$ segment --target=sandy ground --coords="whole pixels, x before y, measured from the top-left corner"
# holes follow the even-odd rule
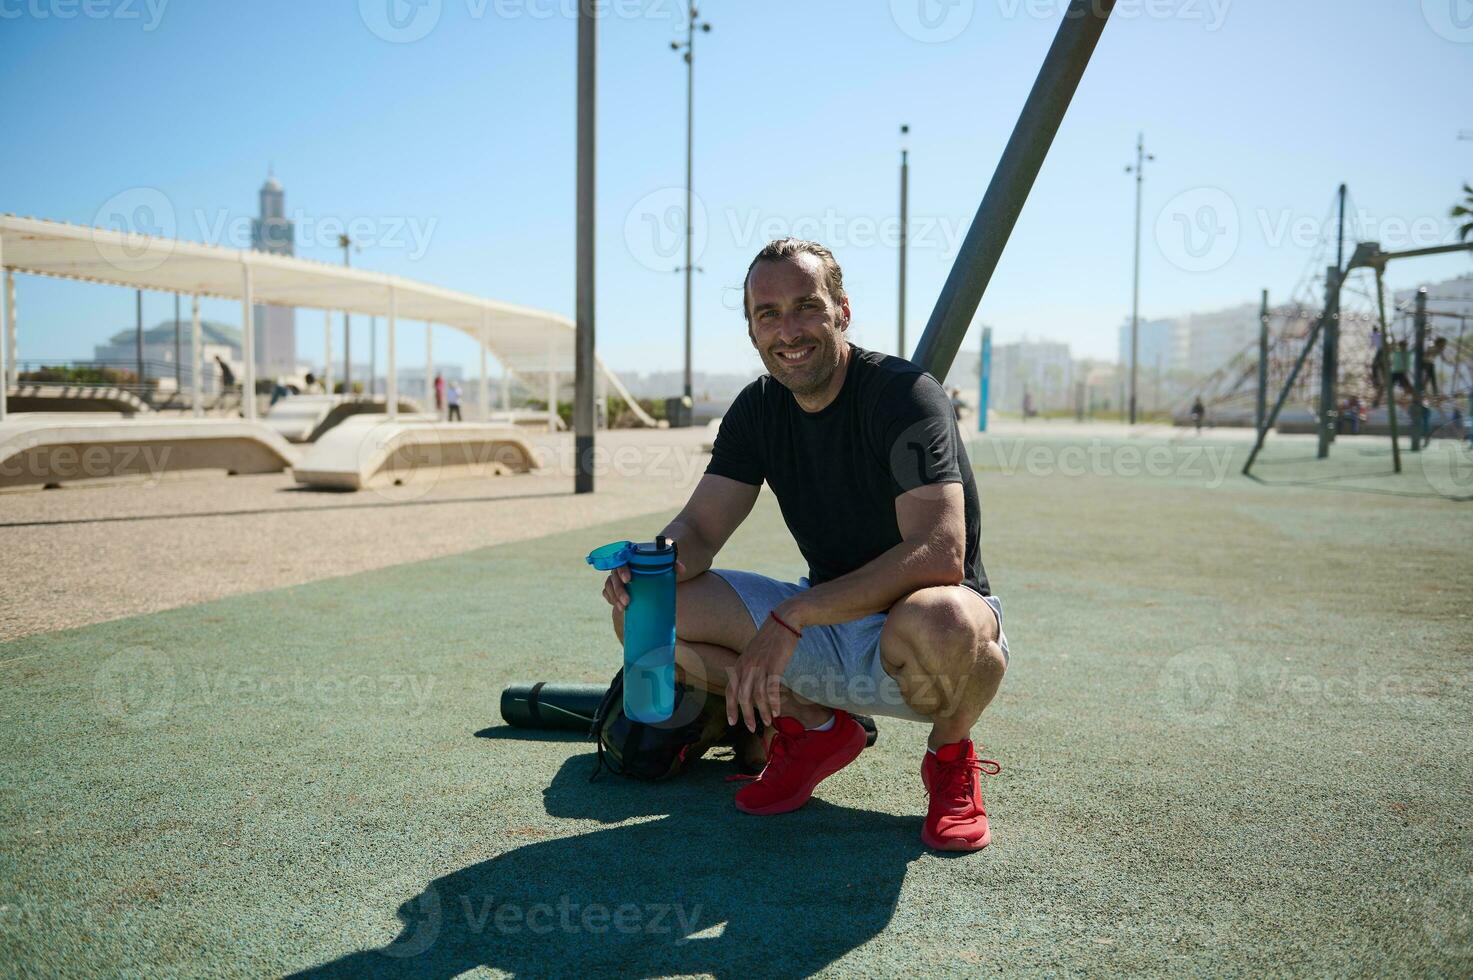
[[[595,494],[574,495],[571,433],[529,435],[546,466],[536,475],[458,478],[353,493],[304,491],[287,473],[249,476],[193,475],[146,484],[79,486],[47,491],[31,490],[0,493],[0,577],[5,598],[0,607],[0,640],[181,606],[247,591],[298,584],[404,562],[412,562],[682,505],[710,458],[700,448],[706,430],[617,430],[598,433]]]

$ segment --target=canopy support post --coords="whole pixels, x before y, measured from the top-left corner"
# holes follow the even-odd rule
[[[389,308],[387,322],[387,357],[386,392],[387,414],[390,420],[396,419],[398,410],[398,397],[396,365],[397,291],[393,283],[389,287]]]
[[[242,257],[243,294],[242,299],[242,341],[244,366],[241,389],[242,413],[247,420],[255,420],[257,416],[255,390],[256,376],[252,270],[249,261]]]
[[[203,401],[202,328],[200,315],[198,294],[191,294],[191,368],[192,414],[195,418],[203,418],[204,410]]]

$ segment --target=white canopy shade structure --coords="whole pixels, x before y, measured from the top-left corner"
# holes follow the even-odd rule
[[[509,304],[382,273],[270,253],[236,249],[5,214],[0,216],[0,263],[11,286],[5,299],[5,343],[0,345],[0,365],[7,380],[12,379],[16,354],[16,321],[12,276],[17,272],[242,302],[246,393],[254,390],[252,306],[259,304],[318,309],[382,317],[388,321],[387,410],[391,416],[397,412],[395,322],[401,318],[454,328],[476,339],[509,372],[527,382],[531,376],[554,377],[574,371],[575,327],[573,320],[551,312]],[[655,421],[642,411],[616,376],[599,361],[597,369],[644,423],[653,426]],[[254,397],[245,398],[247,417],[254,417]],[[4,416],[5,385],[0,384],[0,419]]]

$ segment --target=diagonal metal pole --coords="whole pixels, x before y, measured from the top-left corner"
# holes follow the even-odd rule
[[[1115,0],[1072,0],[1000,160],[911,360],[939,379],[943,379],[952,364],[1095,47],[1115,5]]]
[[[1249,475],[1252,466],[1264,443],[1267,434],[1273,427],[1309,354],[1313,350],[1328,316],[1327,311],[1317,319],[1281,391],[1271,412],[1265,420],[1262,428],[1257,434],[1255,444],[1242,470],[1243,475]]]

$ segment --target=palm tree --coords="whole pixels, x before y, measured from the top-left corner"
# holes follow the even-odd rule
[[[1462,202],[1454,206],[1449,213],[1451,217],[1456,218],[1473,219],[1473,187],[1466,183],[1461,187],[1465,196]],[[1464,241],[1473,235],[1473,220],[1465,220],[1460,226],[1458,232],[1460,241]]]

